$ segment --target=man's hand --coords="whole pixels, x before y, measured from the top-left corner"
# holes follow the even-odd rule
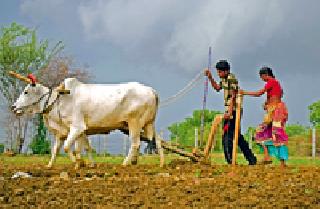
[[[210,82],[212,86],[216,91],[220,91],[221,90],[221,86],[218,84],[216,82],[212,76],[212,75],[209,69],[208,68],[204,69],[204,71],[205,76],[207,76],[207,77]]]
[[[210,79],[212,79],[212,75],[209,69],[207,67],[204,72],[206,76]]]
[[[245,95],[245,91],[241,89],[239,91],[240,96],[241,95]]]

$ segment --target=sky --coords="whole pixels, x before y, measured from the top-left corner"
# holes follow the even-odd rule
[[[238,77],[241,88],[247,90],[258,90],[263,88],[264,82],[259,78],[258,71],[261,66],[270,66],[284,89],[284,98],[289,110],[289,123],[297,123],[310,126],[308,106],[320,99],[318,88],[320,77],[318,66],[320,43],[320,1],[316,0],[303,1],[299,0],[224,0],[205,0],[201,1],[191,0],[47,0],[2,0],[0,10],[0,26],[8,26],[12,21],[36,29],[40,39],[47,39],[53,44],[62,41],[65,46],[64,53],[73,57],[79,65],[88,65],[89,72],[93,77],[91,83],[118,83],[130,81],[137,81],[153,87],[159,94],[162,101],[175,94],[185,86],[208,65],[208,47],[212,47],[212,65],[221,59],[227,59],[231,64],[231,71]],[[159,109],[156,124],[157,131],[164,130],[171,124],[191,116],[193,109],[202,109],[204,78],[189,93],[175,102]],[[256,98],[244,97],[244,113],[242,121],[242,129],[260,124],[263,116],[262,103],[266,97]],[[217,93],[209,86],[206,108],[223,111],[223,93]],[[213,76],[218,80],[216,70],[212,68]]]

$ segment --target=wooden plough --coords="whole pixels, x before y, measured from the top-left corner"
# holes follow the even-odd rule
[[[185,151],[183,147],[176,143],[172,143],[164,140],[164,139],[159,136],[158,136],[161,140],[162,145],[163,149],[164,149],[170,152],[175,153],[184,157],[186,157],[190,159],[194,162],[205,161],[209,159],[209,155],[212,148],[214,148],[213,146],[215,143],[215,139],[214,135],[215,135],[221,122],[222,122],[223,116],[224,115],[220,114],[215,117],[215,118],[212,123],[211,129],[208,138],[204,151],[194,148],[193,147],[192,152]]]

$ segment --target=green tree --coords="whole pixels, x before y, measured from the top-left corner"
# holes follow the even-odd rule
[[[30,29],[16,23],[12,23],[10,26],[1,28],[0,35],[0,91],[4,98],[9,110],[9,108],[17,98],[24,87],[25,83],[19,81],[9,76],[8,73],[11,70],[24,75],[31,73],[37,74],[38,70],[46,66],[50,59],[56,54],[62,50],[63,46],[61,42],[59,42],[51,49],[49,49],[49,44],[47,40],[38,42],[35,29]],[[16,151],[20,153],[24,142],[24,138],[28,124],[28,119],[24,118],[18,118],[13,120],[13,124],[8,126],[13,130],[9,133],[16,133],[15,137],[10,134],[11,140],[16,140]],[[15,117],[11,115],[10,117]]]
[[[47,134],[47,130],[44,124],[42,115],[38,114],[38,119],[39,123],[37,127],[37,133],[29,146],[34,154],[49,154],[50,152],[50,141],[46,139]]]
[[[308,107],[308,108],[310,111],[309,119],[312,124],[314,125],[312,126],[319,126],[320,124],[320,100],[316,102],[315,102]]]
[[[287,125],[286,126],[286,132],[289,137],[298,136],[300,136],[308,134],[309,130],[309,128],[301,125],[299,124],[289,124]]]
[[[200,138],[200,132],[201,118],[202,110],[197,110],[193,111],[192,117],[188,117],[186,118],[181,122],[174,123],[168,127],[169,132],[170,130],[171,136],[171,141],[175,142],[177,140],[180,145],[185,146],[194,146],[195,130],[195,128],[198,128],[199,134],[198,134]],[[221,114],[221,112],[217,111],[215,111],[205,110],[204,127],[204,145],[206,141],[207,140],[209,132],[210,132],[211,124],[213,120],[217,114]],[[217,146],[218,150],[221,146]]]

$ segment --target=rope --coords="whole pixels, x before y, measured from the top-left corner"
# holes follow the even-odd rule
[[[174,95],[168,98],[161,102],[160,103],[159,107],[167,106],[167,105],[171,104],[192,90],[199,82],[203,77],[203,70],[200,71],[195,77],[195,78],[190,81],[184,88],[179,91]]]

